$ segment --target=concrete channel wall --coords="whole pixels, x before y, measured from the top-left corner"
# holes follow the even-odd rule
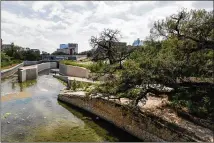
[[[89,70],[85,68],[76,66],[61,64],[59,64],[59,73],[62,75],[75,77],[88,78],[90,73],[90,70]]]
[[[2,70],[1,73],[1,78],[4,78],[12,75],[17,72],[19,68],[24,66],[24,63],[21,63],[9,69]]]
[[[39,61],[24,61],[24,66],[29,66],[39,64]]]
[[[18,78],[20,82],[23,82],[27,80],[32,80],[37,78],[38,76],[38,70],[37,65],[32,65],[34,66],[30,66],[19,68],[18,73]]]
[[[58,96],[58,100],[62,101],[85,110],[98,116],[133,135],[147,142],[158,142],[167,141],[171,142],[175,141],[184,142],[193,142],[198,141],[191,136],[187,134],[182,130],[178,130],[177,128],[165,121],[160,118],[145,114],[144,113],[134,112],[127,107],[119,104],[112,101],[100,98],[93,98],[81,97],[77,95],[71,95],[61,94]]]
[[[55,75],[52,76],[63,81],[67,83],[68,83],[68,76]]]
[[[46,62],[48,63],[43,63],[35,65],[23,67],[19,68],[18,73],[18,77],[20,82],[25,82],[23,81],[35,79],[38,77],[38,73],[44,70],[53,68],[57,68],[57,63],[55,62]]]

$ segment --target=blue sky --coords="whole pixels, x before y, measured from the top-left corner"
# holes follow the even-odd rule
[[[192,9],[201,9],[212,10],[213,2],[211,1],[137,1],[1,1],[1,38],[3,39],[3,43],[9,43],[13,42],[16,44],[24,47],[35,48],[52,53],[60,46],[58,44],[75,42],[79,44],[79,52],[91,49],[89,42],[90,36],[98,36],[101,31],[105,28],[117,29],[121,31],[122,37],[121,41],[127,42],[128,44],[132,44],[137,38],[144,39],[149,33],[149,31],[154,21],[164,18],[172,14],[176,13],[183,8]]]

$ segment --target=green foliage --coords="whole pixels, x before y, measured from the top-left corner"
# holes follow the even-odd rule
[[[78,82],[77,84],[76,80],[73,80],[71,83],[71,88],[73,91],[77,91],[76,90],[78,87]]]
[[[197,51],[203,49],[214,49],[214,40],[213,42],[214,36],[214,31],[213,26],[212,28],[214,22],[213,13],[212,11],[200,10],[194,10],[188,11],[184,9],[177,14],[172,15],[163,20],[155,21],[154,26],[151,30],[151,37],[155,38],[159,38],[160,37],[166,39],[170,38],[175,37],[179,40],[180,40],[178,47],[186,52],[190,52]]]
[[[210,118],[214,119],[214,96],[213,98],[214,88],[213,83],[207,83],[208,80],[212,81],[213,71],[213,51],[214,43],[212,35],[213,31],[210,24],[214,22],[211,12],[208,12],[204,10],[192,10],[189,12],[183,11],[164,20],[156,22],[151,32],[151,38],[146,41],[143,46],[137,49],[127,57],[122,64],[123,69],[115,68],[119,65],[116,63],[99,66],[94,65],[94,70],[99,70],[98,66],[103,68],[102,72],[105,72],[108,76],[104,83],[96,87],[92,93],[101,93],[106,96],[115,95],[119,97],[126,97],[133,100],[135,106],[141,100],[145,100],[148,92],[156,95],[167,94],[172,106],[179,108],[186,107],[190,113],[203,118]],[[165,86],[175,90],[170,91],[165,91],[161,88]],[[150,86],[155,84],[161,85],[159,90]],[[163,38],[162,40],[158,41],[153,37],[158,36]],[[207,81],[203,80],[204,78],[208,79]],[[200,77],[200,81],[196,79]]]
[[[83,63],[85,62],[79,62],[68,60],[63,60],[59,62],[62,64],[69,65],[83,67],[89,69],[90,69],[90,63],[88,62]]]
[[[100,37],[92,36],[90,40],[90,44],[93,48],[94,52],[93,53],[93,61],[97,62],[98,61],[105,61],[109,62],[110,65],[118,63],[120,63],[120,68],[122,68],[122,61],[126,59],[132,51],[134,49],[131,49],[127,48],[126,43],[120,42],[119,41],[119,40],[121,37],[120,31],[111,29],[105,29],[100,33]]]
[[[80,81],[73,80],[72,82],[71,80],[71,90],[75,91],[79,90],[86,91],[90,90],[90,88],[89,90],[90,86],[94,85],[91,83]]]
[[[95,62],[89,66],[90,71],[95,73],[98,72],[102,71],[104,68],[105,66],[106,68],[107,63],[106,63],[102,61],[97,61],[99,62]]]
[[[17,60],[11,60],[12,58],[7,55],[3,52],[1,52],[1,68],[3,68],[3,69],[8,67],[8,68],[13,65],[21,63],[23,61]]]
[[[84,51],[78,54],[79,55],[87,55],[88,58],[92,57],[94,52],[93,48],[92,50]]]
[[[69,55],[63,52],[60,52],[56,51],[51,54],[52,55]]]
[[[5,49],[4,50],[3,52],[10,57],[11,57],[12,60],[24,60],[33,61],[40,60],[41,58],[40,52],[39,51],[35,51],[28,49],[30,50],[24,50],[24,48],[16,45],[15,46],[13,42],[11,45],[12,46]]]
[[[27,81],[20,83],[16,83],[20,86],[21,90],[22,90],[28,87],[35,85],[37,82],[37,80],[27,80]]]
[[[29,51],[24,51],[23,55],[24,59],[24,60],[33,61],[37,61],[41,59],[41,56],[39,52],[35,52],[31,50],[27,50]]]
[[[11,57],[10,57],[3,52],[1,52],[1,61],[6,62],[10,61],[11,59]]]

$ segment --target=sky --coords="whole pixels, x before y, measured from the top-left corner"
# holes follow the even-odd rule
[[[192,9],[205,9],[209,11],[213,9],[213,1],[1,1],[1,37],[3,41],[3,44],[8,44],[12,42],[16,45],[33,49],[37,49],[51,53],[57,50],[60,44],[74,43],[78,43],[79,48],[79,52],[85,51],[91,49],[89,42],[91,36],[99,36],[99,33],[106,28],[116,29],[121,31],[122,38],[119,40],[122,42],[127,42],[127,44],[132,44],[138,37],[142,40],[149,35],[150,28],[152,27],[154,22],[176,13],[183,8]]]

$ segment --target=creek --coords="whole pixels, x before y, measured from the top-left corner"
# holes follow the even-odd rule
[[[44,70],[46,71],[40,72],[37,80],[27,81],[23,83],[18,83],[17,75],[16,74],[6,79],[1,79],[1,141],[4,142],[73,142],[84,142],[123,141],[135,142],[136,141],[142,141],[137,138],[120,129],[109,123],[93,115],[79,109],[72,107],[61,102],[56,99],[61,89],[65,88],[62,82],[52,77],[54,76],[48,70]]]

